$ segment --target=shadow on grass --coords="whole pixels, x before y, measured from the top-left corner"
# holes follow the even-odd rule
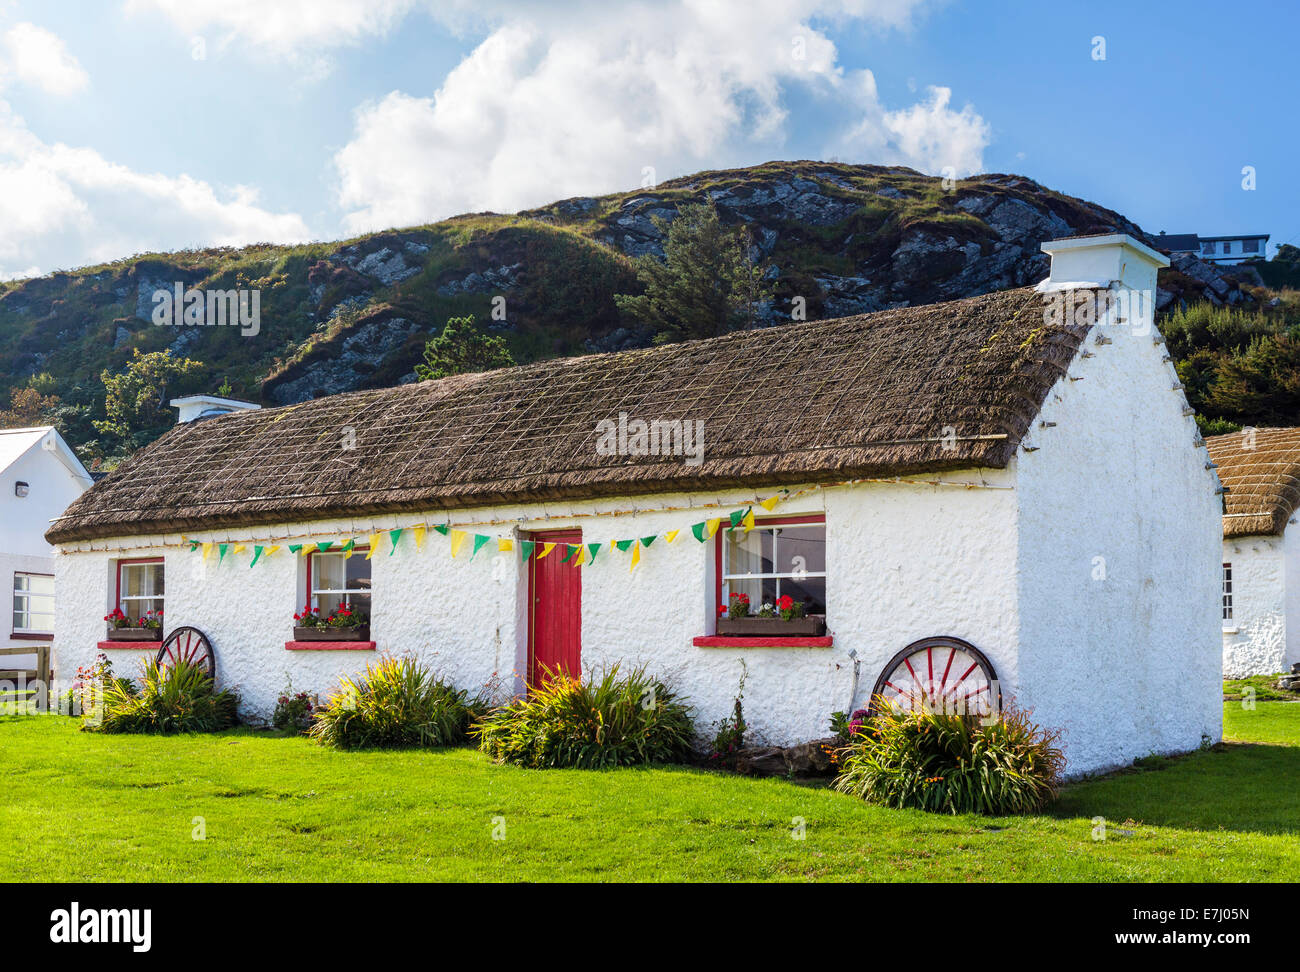
[[[1056,818],[1104,817],[1111,825],[1129,820],[1142,824],[1208,831],[1220,830],[1259,834],[1300,833],[1300,748],[1250,743],[1226,743],[1216,749],[1165,762],[1162,768],[1120,772],[1108,777],[1068,786],[1048,814]]]

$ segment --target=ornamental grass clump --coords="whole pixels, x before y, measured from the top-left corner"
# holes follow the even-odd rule
[[[187,732],[217,732],[237,725],[239,696],[229,689],[218,690],[212,677],[205,668],[182,662],[161,667],[155,661],[147,663],[138,686],[129,678],[105,678],[99,704],[83,708],[83,729],[108,733],[140,733],[163,734]]]
[[[340,679],[340,687],[317,712],[309,734],[320,742],[340,749],[438,747],[465,743],[470,725],[486,711],[484,703],[434,676],[429,670],[410,657],[383,657],[357,678],[345,676]]]
[[[913,712],[881,701],[880,711],[851,732],[848,745],[837,754],[841,771],[834,788],[886,807],[919,809],[935,812],[1001,815],[1031,813],[1052,802],[1058,792],[1065,760],[1059,745],[1059,732],[1045,730],[1031,722],[1027,712],[1008,706],[996,717],[926,711]]]
[[[525,698],[517,699],[491,712],[471,730],[483,750],[499,762],[534,768],[598,768],[681,761],[690,754],[695,732],[686,703],[640,667],[621,677],[617,664],[598,678],[579,679],[562,673],[551,674]]]

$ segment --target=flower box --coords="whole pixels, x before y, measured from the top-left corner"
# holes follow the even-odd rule
[[[324,626],[294,627],[294,641],[370,641],[369,625],[362,625],[353,627],[336,627]]]
[[[819,616],[808,616],[786,620],[776,617],[770,618],[756,617],[732,618],[720,617],[717,622],[717,635],[722,636],[777,638],[787,636],[810,637],[819,637],[825,633],[825,619]]]
[[[162,641],[162,631],[158,628],[117,628],[110,626],[107,631],[107,641],[125,641],[158,642]]]

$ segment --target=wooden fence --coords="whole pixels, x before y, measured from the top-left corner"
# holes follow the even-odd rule
[[[0,685],[0,703],[35,700],[37,711],[48,711],[50,696],[50,659],[51,645],[47,643],[35,643],[31,646],[0,648],[0,665],[6,656],[17,656],[36,655],[36,669],[23,670],[0,667],[0,682],[7,682],[11,685]],[[20,680],[26,680],[26,685],[20,688]]]

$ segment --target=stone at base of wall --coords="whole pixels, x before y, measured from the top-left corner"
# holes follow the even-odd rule
[[[807,742],[790,747],[758,746],[743,748],[736,753],[734,759],[734,770],[744,775],[794,777],[812,777],[833,775],[836,770],[829,751],[842,745],[837,739],[831,737]]]

